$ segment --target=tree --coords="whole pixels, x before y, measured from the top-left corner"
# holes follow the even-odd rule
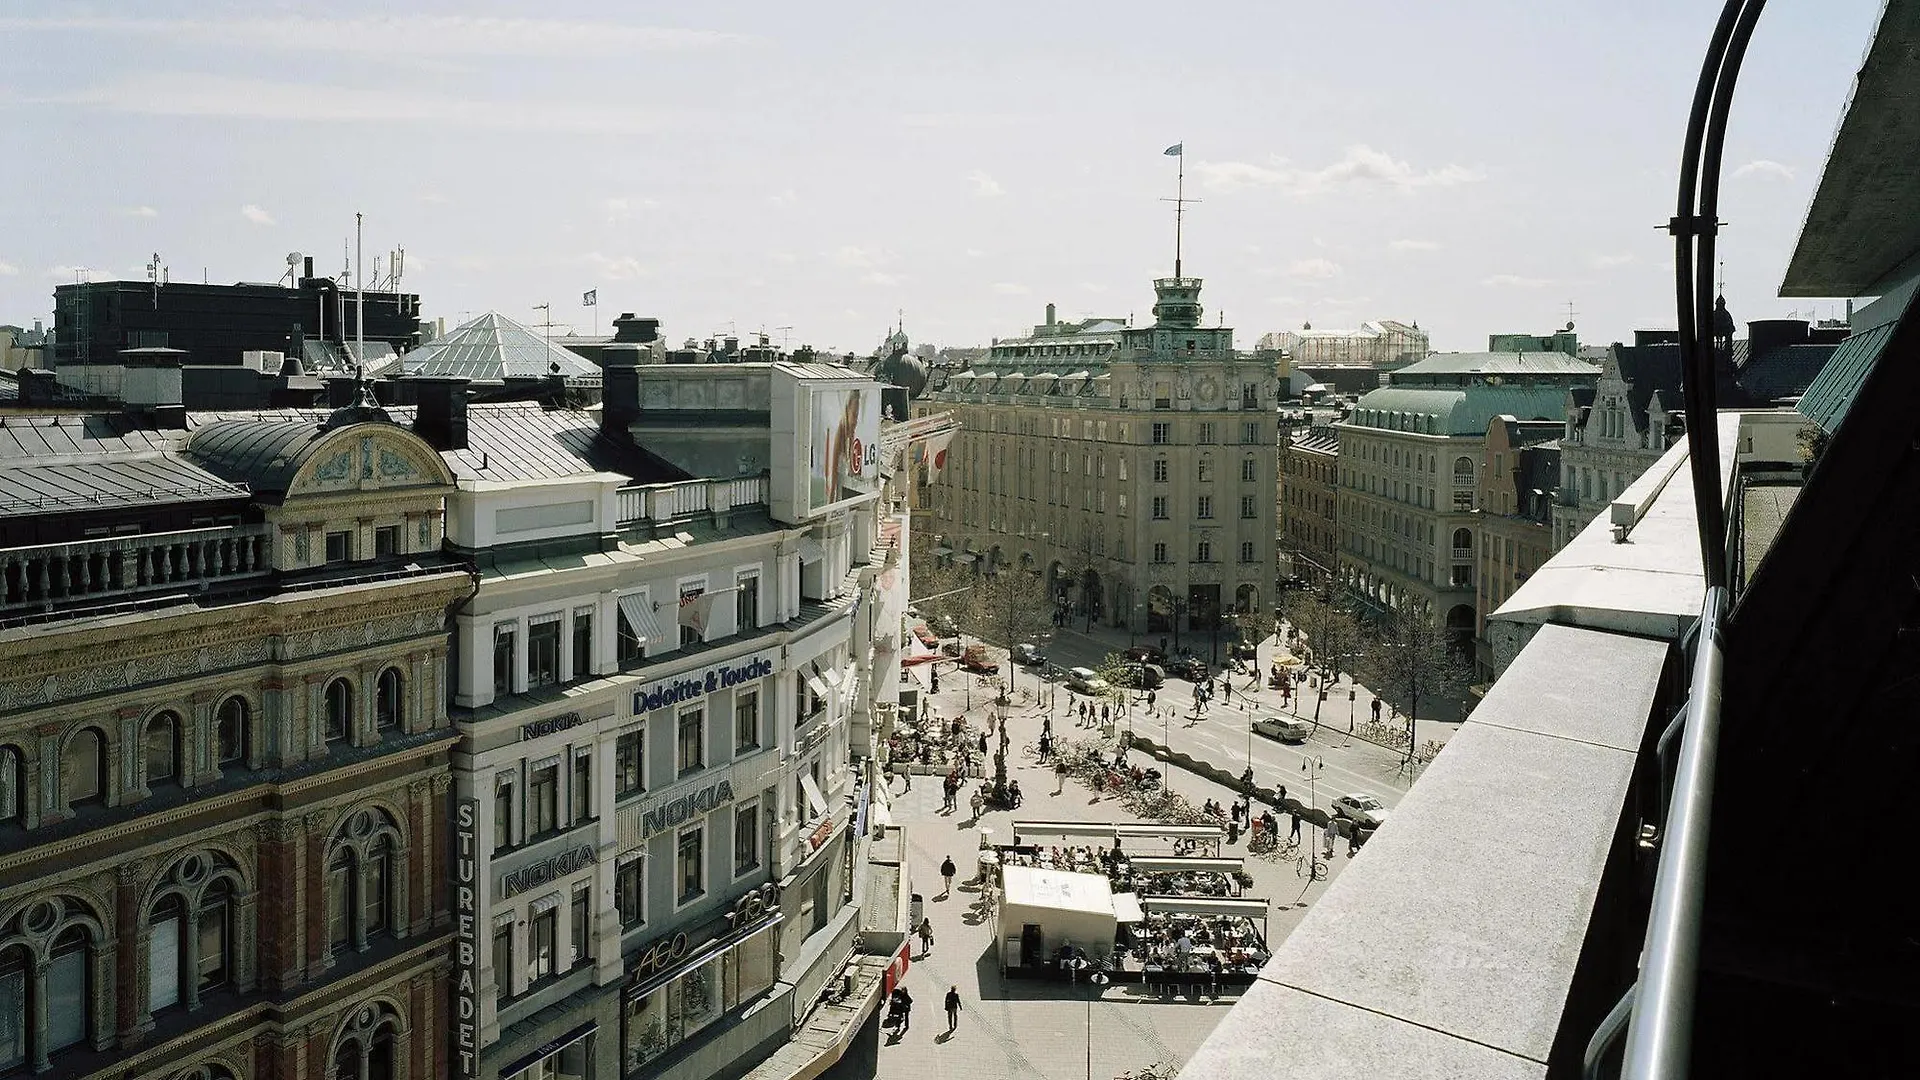
[[[969,629],[976,637],[1012,648],[1016,644],[1043,641],[1050,635],[1052,603],[1042,579],[1036,574],[1009,567],[1003,567],[977,576],[971,591],[960,595],[968,599],[965,618],[959,620],[963,629]]]
[[[934,532],[917,524],[912,530],[909,551],[910,587],[915,609],[923,616],[933,620],[950,619],[957,625],[963,622],[971,604],[970,591],[975,582],[975,576],[937,554]]]
[[[1416,718],[1423,698],[1429,705],[1437,698],[1457,692],[1472,676],[1471,664],[1463,662],[1448,631],[1423,614],[1392,610],[1373,623],[1368,636],[1369,647],[1364,659],[1367,683],[1379,694],[1402,702],[1408,728],[1407,761],[1411,763],[1417,748]]]
[[[1283,603],[1287,620],[1299,633],[1311,655],[1311,666],[1320,670],[1323,681],[1338,671],[1341,659],[1353,656],[1360,638],[1358,623],[1348,609],[1341,595],[1330,586],[1319,589],[1292,590],[1284,594],[1287,598]],[[1314,708],[1313,723],[1318,725],[1322,701],[1317,695]]]

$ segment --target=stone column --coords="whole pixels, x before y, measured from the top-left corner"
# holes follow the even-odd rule
[[[220,777],[216,754],[213,749],[214,736],[213,727],[214,695],[209,691],[190,696],[190,716],[184,720],[181,736],[186,745],[182,747],[180,774],[181,786],[189,788],[217,781]]]
[[[396,938],[426,932],[431,920],[430,883],[436,871],[433,849],[435,816],[430,805],[432,782],[423,778],[408,783],[405,856],[395,852],[396,871],[404,870],[407,878],[402,900],[398,900],[392,921]]]
[[[305,923],[301,901],[305,894],[304,835],[300,818],[274,819],[262,824],[258,863],[261,902],[255,910],[255,946],[258,958],[259,986],[268,992],[283,991],[300,983],[305,959]]]
[[[48,1036],[47,986],[50,963],[45,959],[36,957],[32,971],[29,1001],[35,1003],[31,1010],[29,1043],[32,1048],[30,1056],[34,1073],[45,1072],[51,1068],[47,1046]]]
[[[416,652],[407,657],[409,674],[407,692],[402,704],[405,711],[402,718],[401,729],[409,733],[438,727],[438,719],[429,703],[435,699],[429,696],[429,663],[432,654],[425,652]]]
[[[305,707],[306,751],[305,760],[316,760],[325,756],[327,748],[325,726],[324,675],[306,675],[303,680]]]
[[[61,723],[52,721],[35,729],[39,749],[38,790],[41,819],[40,824],[52,824],[73,816],[65,801],[61,781],[62,758],[59,738],[65,726]]]
[[[232,954],[229,959],[232,969],[232,978],[236,990],[243,994],[253,991],[257,980],[256,959],[258,952],[259,931],[258,890],[253,890],[234,898]]]
[[[422,861],[431,870],[424,875],[429,883],[428,896],[424,914],[430,917],[433,928],[443,928],[451,924],[449,872],[440,868],[439,863],[452,846],[448,793],[453,783],[450,773],[443,771],[434,775],[430,783],[428,812],[431,834],[431,843],[420,845],[426,852]],[[604,772],[596,761],[596,783]]]
[[[355,669],[357,686],[354,694],[349,743],[356,747],[365,747],[377,744],[380,740],[375,723],[378,688],[377,679],[380,666],[363,662]]]
[[[128,863],[115,868],[115,922],[120,937],[129,943],[129,947],[116,952],[113,982],[116,989],[115,1011],[121,1046],[128,1048],[137,1047],[154,1026],[148,1008],[145,952],[138,944],[146,940],[146,935],[135,930],[143,925],[140,888],[141,868],[138,863]]]
[[[151,792],[144,771],[143,751],[144,747],[144,733],[139,722],[143,709],[136,707],[126,707],[116,711],[115,716],[119,732],[119,754],[111,754],[111,748],[102,748],[107,755],[108,781],[105,799],[106,805],[117,806],[130,799],[122,799],[122,791],[130,798],[146,798]],[[132,787],[137,778],[138,788]]]
[[[306,872],[303,878],[306,909],[301,924],[305,936],[307,979],[317,979],[334,964],[329,951],[327,916],[328,863],[326,830],[327,816],[322,813],[312,813],[304,817]]]

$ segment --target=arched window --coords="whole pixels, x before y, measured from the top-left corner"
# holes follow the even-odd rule
[[[392,1080],[395,1074],[396,1042],[399,1026],[396,1014],[387,1006],[369,1005],[352,1010],[346,1030],[340,1035],[338,1045],[332,1056],[332,1080]]]
[[[376,690],[376,727],[380,729],[392,728],[400,724],[402,713],[402,699],[403,684],[399,671],[394,668],[388,668],[380,673]]]
[[[69,807],[103,803],[106,795],[106,756],[104,752],[104,737],[97,728],[84,728],[73,735],[68,741],[62,761],[63,796]]]
[[[157,1012],[180,1004],[183,999],[184,972],[186,968],[187,909],[184,902],[178,894],[168,894],[156,903],[150,915],[148,940],[149,962],[148,1009]]]
[[[371,937],[388,933],[404,922],[405,914],[396,885],[401,836],[392,818],[379,809],[362,809],[350,815],[338,830],[328,865],[327,890],[328,937],[330,950],[363,949]]]
[[[245,701],[238,697],[231,697],[222,703],[216,714],[214,737],[216,761],[222,769],[244,766],[248,753],[248,710]]]
[[[180,725],[176,716],[170,712],[164,712],[150,719],[146,727],[143,743],[143,757],[147,787],[151,788],[178,783],[180,757],[178,746]]]
[[[349,738],[352,726],[352,687],[345,678],[333,680],[326,688],[324,697],[325,717],[325,738],[329,743]]]
[[[201,994],[230,983],[233,957],[235,900],[230,883],[223,879],[215,879],[203,893],[197,914],[196,991]]]
[[[1452,535],[1452,546],[1457,551],[1470,551],[1473,543],[1471,530],[1464,528],[1457,528]]]
[[[53,944],[46,976],[45,1026],[49,1052],[56,1052],[83,1042],[91,1013],[90,974],[93,943],[89,932],[82,926],[73,926],[62,932]]]
[[[27,1063],[29,1050],[28,1039],[32,1010],[28,995],[31,985],[32,955],[26,946],[15,944],[0,949],[0,1072],[8,1072]]]
[[[0,745],[0,824],[24,823],[25,791],[25,771],[24,756],[16,747],[9,745]],[[0,1018],[0,1023],[4,1023],[4,1018]],[[0,1063],[0,1069],[6,1067]]]

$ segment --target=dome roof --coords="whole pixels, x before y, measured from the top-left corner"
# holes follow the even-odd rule
[[[924,392],[928,382],[928,369],[924,362],[902,349],[897,349],[888,356],[876,362],[873,368],[873,374],[890,385],[906,388],[910,398],[916,398]]]

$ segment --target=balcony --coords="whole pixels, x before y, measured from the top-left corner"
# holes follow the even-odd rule
[[[1451,550],[1452,560],[1456,563],[1471,563],[1473,559],[1473,550],[1471,546],[1454,546]]]
[[[0,623],[12,616],[94,603],[108,604],[162,594],[188,592],[216,583],[268,575],[271,571],[271,526],[262,523],[99,538],[62,544],[0,549]]]
[[[617,523],[622,526],[657,525],[688,520],[699,516],[722,514],[736,508],[764,506],[768,498],[768,476],[762,475],[725,480],[698,479],[679,482],[623,488],[617,492]]]

